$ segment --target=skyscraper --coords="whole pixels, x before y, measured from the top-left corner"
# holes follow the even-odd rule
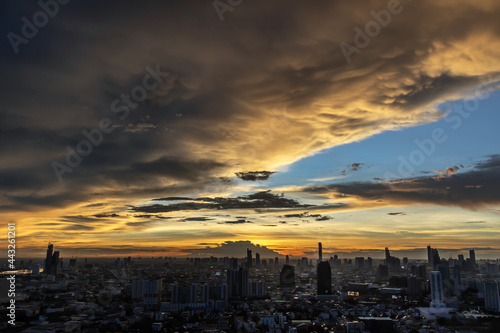
[[[472,265],[472,268],[475,269],[476,265],[476,261],[475,250],[473,249],[472,248],[469,252],[470,256],[470,260]]]
[[[433,271],[430,272],[430,276],[431,299],[430,307],[435,308],[443,308],[446,306],[445,305],[443,301],[443,282],[441,274],[441,272],[437,271]]]
[[[244,297],[248,296],[248,270],[242,268],[237,269],[231,269],[227,270],[227,279],[228,291],[229,297]]]
[[[427,251],[428,261],[431,268],[432,268],[433,264],[433,260],[432,249],[430,245],[427,246]]]
[[[236,258],[230,258],[229,263],[230,265],[230,269],[237,269],[238,267],[238,259]]]
[[[439,264],[441,260],[438,250],[436,249],[431,248],[430,245],[427,247],[428,259],[429,265],[431,270],[435,270],[437,265]]]
[[[44,261],[44,269],[43,273],[46,274],[56,275],[58,272],[60,260],[59,257],[59,251],[53,251],[53,244],[49,243],[46,254],[46,257]]]
[[[438,264],[437,266],[437,270],[441,273],[441,277],[443,286],[443,296],[450,297],[452,293],[452,288],[450,276],[450,270],[448,264]]]
[[[460,296],[461,294],[461,270],[460,266],[455,265],[453,268],[453,278],[454,292],[454,296]]]
[[[54,275],[58,274],[60,262],[60,257],[59,259],[60,252],[58,251],[54,251],[52,258],[51,269],[51,274]]]
[[[53,250],[53,244],[51,244],[49,243],[46,254],[46,256],[44,264],[44,269],[43,273],[46,274],[51,274],[51,269]]]
[[[255,265],[256,267],[260,267],[261,264],[260,255],[259,253],[256,253],[255,258]]]
[[[247,248],[247,268],[251,268],[252,266],[252,252],[251,250]]]
[[[499,281],[486,281],[484,284],[484,290],[485,308],[488,310],[500,312],[500,290]]]
[[[160,305],[161,301],[162,287],[162,279],[153,279],[151,280],[133,280],[131,288],[132,290],[132,298],[142,300],[144,304],[147,308],[152,308]]]
[[[421,292],[421,283],[422,279],[416,276],[409,276],[407,282],[407,287],[408,295],[411,297],[417,297]]]
[[[288,266],[289,262],[289,255],[286,255],[286,263]]]
[[[365,261],[364,257],[356,257],[355,260],[355,266],[358,271],[363,271],[365,263]]]
[[[280,286],[283,287],[291,287],[295,286],[295,267],[293,266],[287,265],[285,264],[282,269],[280,273]]]
[[[318,246],[319,260],[321,263],[322,259],[322,243],[320,242],[319,241]]]
[[[328,295],[332,293],[332,289],[331,270],[330,264],[326,261],[322,261],[318,263],[317,270],[317,294],[320,295]]]

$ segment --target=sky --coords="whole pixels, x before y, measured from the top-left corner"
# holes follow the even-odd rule
[[[265,257],[291,255],[317,257],[317,242],[322,242],[326,256],[382,258],[385,246],[400,257],[424,258],[427,244],[439,249],[442,256],[455,258],[474,248],[479,259],[500,258],[500,134],[498,130],[500,98],[500,3],[496,1],[365,1],[361,4],[344,1],[197,1],[70,1],[9,1],[1,3],[0,214],[4,223],[16,223],[17,257],[42,257],[49,242],[64,256],[244,256],[247,247]]]

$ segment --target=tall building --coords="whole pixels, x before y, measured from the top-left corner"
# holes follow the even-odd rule
[[[373,259],[370,257],[368,257],[365,263],[365,268],[369,270],[372,269],[373,263]]]
[[[432,267],[433,261],[432,263],[433,259],[432,254],[432,249],[430,245],[428,245],[427,248],[427,253],[429,265]]]
[[[152,308],[160,305],[161,301],[162,287],[162,279],[153,279],[151,280],[136,280],[132,281],[132,298],[142,300],[144,304],[147,308]]]
[[[484,284],[484,291],[485,307],[487,310],[500,312],[500,281],[496,280],[498,281],[486,281]]]
[[[43,273],[46,274],[56,275],[58,273],[60,262],[59,255],[60,251],[53,251],[53,244],[49,243],[46,254],[46,257],[44,261],[44,269]]]
[[[43,273],[46,274],[50,274],[51,272],[52,262],[53,248],[53,244],[51,244],[49,243],[46,254],[46,257],[44,263],[44,269]]]
[[[170,289],[171,287],[171,302],[175,304],[185,304],[189,303],[192,298],[190,292],[191,294],[192,289],[190,287],[186,286],[180,286],[176,284],[171,284]],[[140,290],[138,286],[134,288],[134,283],[132,286],[132,298],[135,299],[140,299],[141,297],[141,288]]]
[[[285,264],[282,269],[280,273],[280,286],[283,287],[291,287],[295,286],[295,267],[293,266],[287,265]]]
[[[389,275],[389,269],[387,265],[379,265],[377,271],[377,275],[378,279],[383,280],[387,279]]]
[[[286,264],[289,265],[289,255],[286,255]]]
[[[454,292],[454,296],[458,296],[457,297],[461,295],[461,270],[460,266],[455,265],[453,268],[453,280]]]
[[[474,270],[476,266],[476,260],[475,251],[476,250],[472,249],[469,252],[470,256],[470,260],[473,268]]]
[[[357,270],[362,271],[363,271],[365,263],[365,261],[364,257],[356,257],[355,260],[355,266]]]
[[[258,253],[256,253],[255,258],[255,265],[256,267],[260,267],[261,263],[260,254]]]
[[[437,271],[431,271],[430,274],[431,302],[430,305],[431,308],[443,308],[445,307],[445,303],[443,301],[443,282],[441,274],[441,272]]]
[[[331,269],[330,265],[327,261],[323,261],[318,263],[317,270],[317,294],[320,295],[328,295],[332,293],[332,288]]]
[[[188,288],[190,288],[189,297],[189,303],[197,303],[198,290],[198,286],[197,284],[193,284]]]
[[[60,265],[60,263],[62,263],[61,259],[59,258],[60,252],[58,251],[54,251],[52,258],[51,269],[51,274],[54,275],[58,274]]]
[[[388,247],[386,247],[385,250],[385,259],[387,263],[389,262],[391,257]]]
[[[261,297],[266,295],[266,283],[262,281],[249,281],[248,285],[248,296],[255,297]]]
[[[388,248],[386,246],[385,251],[385,265],[389,267],[389,269],[394,271],[399,270],[401,269],[400,260],[399,258],[391,256]]]
[[[319,261],[321,262],[323,260],[322,257],[322,243],[320,242],[319,241],[318,245]]]
[[[441,277],[443,286],[443,296],[448,297],[452,296],[452,286],[450,276],[450,270],[448,264],[438,264],[437,266],[437,270],[441,273]]]
[[[409,276],[407,282],[407,287],[408,295],[411,297],[415,297],[419,296],[422,290],[421,287],[422,279],[416,276]]]
[[[227,270],[227,281],[228,291],[229,297],[248,297],[248,285],[249,287],[248,278],[248,270],[242,268],[237,269],[231,269]]]
[[[431,248],[430,245],[427,247],[428,259],[429,265],[431,270],[435,270],[437,265],[441,262],[441,258],[440,258],[438,250],[436,249]]]
[[[427,275],[427,272],[426,265],[419,265],[417,268],[417,276],[423,279],[426,279]]]
[[[208,284],[203,284],[201,290],[201,301],[202,303],[206,303],[209,301],[210,297],[210,285]]]
[[[247,248],[247,267],[248,269],[252,267],[252,252],[251,250]]]

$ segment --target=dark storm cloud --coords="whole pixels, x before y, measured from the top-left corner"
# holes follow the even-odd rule
[[[180,221],[198,221],[202,222],[206,221],[213,220],[212,218],[204,217],[187,217],[189,218],[185,218]]]
[[[218,197],[214,198],[206,197],[190,199],[178,204],[167,204],[169,205],[157,204],[132,207],[131,210],[138,212],[144,212],[148,213],[161,212],[184,211],[206,209],[220,210],[231,209],[251,209],[274,208],[293,208],[308,207],[309,205],[300,204],[299,202],[293,199],[286,198],[282,196],[270,193],[269,190],[235,198],[226,198]],[[155,199],[159,201],[163,199]]]
[[[238,220],[229,221],[219,222],[217,223],[222,224],[238,224],[253,223],[253,222],[242,219],[238,219]]]
[[[303,212],[305,213],[287,214],[286,214],[282,216],[278,216],[280,219],[281,217],[288,218],[301,218],[299,219],[308,218],[315,218],[316,221],[323,221],[332,219],[334,218],[327,215],[315,214],[311,214],[308,212]],[[309,207],[312,208],[316,208],[314,207]],[[282,222],[285,223],[287,222]]]
[[[120,217],[120,215],[115,213],[102,213],[98,214],[96,214],[93,216],[99,218],[116,217]]]
[[[164,157],[154,161],[146,163],[140,163],[132,164],[130,171],[129,169],[131,175],[144,174],[154,174],[154,175],[171,177],[178,180],[184,180],[195,181],[202,177],[206,177],[206,175],[215,169],[223,167],[225,166],[221,163],[207,160],[189,161],[184,161],[177,159]]]
[[[277,172],[265,171],[256,171],[252,172],[240,172],[236,173],[236,176],[241,179],[245,181],[247,181],[268,180],[270,176]]]
[[[2,38],[0,134],[0,194],[2,210],[30,211],[44,208],[72,206],[88,200],[91,193],[102,193],[105,198],[142,199],[154,196],[194,196],[202,191],[233,185],[227,178],[242,170],[273,170],[325,148],[360,140],[380,132],[434,121],[442,116],[434,107],[445,100],[458,98],[485,76],[499,72],[496,38],[500,33],[499,3],[488,0],[479,2],[443,0],[439,2],[428,0],[403,4],[405,9],[347,65],[339,46],[339,42],[353,43],[355,25],[361,27],[371,20],[370,11],[383,9],[386,5],[379,2],[316,1],[314,7],[303,1],[257,1],[244,3],[221,23],[211,2],[161,1],[107,1],[71,1],[27,44],[19,45],[20,53],[15,54],[6,38]],[[85,138],[81,131],[97,129],[102,118],[110,118],[114,128],[72,172],[64,174],[64,182],[59,184],[51,165],[54,160],[65,164],[67,145],[73,149]],[[111,108],[116,99],[123,108],[122,94],[130,94],[134,87],[142,85],[148,67],[158,65],[168,76],[122,118]],[[22,16],[30,17],[40,8],[35,3],[22,5],[11,1],[7,5],[9,14],[0,24],[2,36],[10,32],[21,33]],[[268,171],[258,175],[241,173],[244,180],[266,180]],[[215,202],[209,204],[227,207],[229,202]]]
[[[419,177],[408,180],[398,180],[386,183],[356,182],[306,188],[305,191],[320,194],[326,194],[346,196],[376,202],[400,204],[430,204],[448,206],[458,206],[470,209],[477,209],[493,205],[500,204],[500,193],[498,189],[500,185],[500,155],[492,155],[487,161],[477,163],[475,169],[464,173],[455,173],[445,177]]]

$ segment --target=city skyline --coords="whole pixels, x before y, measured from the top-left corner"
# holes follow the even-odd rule
[[[306,257],[309,260],[317,260],[318,263],[322,261],[330,261],[334,258],[339,258],[349,260],[368,257],[371,260],[388,261],[391,257],[390,252],[407,259],[421,261],[426,260],[429,264],[431,268],[435,266],[434,261],[441,261],[439,251],[441,250],[449,260],[463,260],[468,256],[475,264],[476,260],[475,249],[463,249],[453,255],[445,249],[441,249],[433,248],[429,245],[421,251],[427,251],[426,256],[418,257],[407,257],[405,251],[395,251],[391,250],[387,247],[373,254],[369,252],[323,252],[323,247],[321,242],[318,243],[318,251],[310,253],[304,256],[297,256],[270,251],[265,247],[256,246],[250,243],[244,242],[238,249],[232,248],[230,252],[224,252],[216,254],[201,254],[197,256],[190,255],[178,256],[150,256],[110,255],[104,256],[68,255],[64,258],[64,252],[60,259],[66,258],[66,260],[75,259],[101,258],[105,259],[122,258],[190,258],[218,258],[245,259],[245,268],[250,268],[254,264],[258,266],[262,260],[266,261],[279,259],[283,261],[287,264],[289,260],[299,261]],[[52,259],[56,262],[59,262],[60,251],[53,251],[54,244],[49,243],[46,252],[44,263],[46,269],[47,261],[50,269],[51,262],[46,260],[54,255],[56,259]],[[25,257],[19,259],[34,259],[43,257]],[[489,258],[478,258],[478,260],[492,260]],[[252,256],[252,249],[261,252],[256,252]],[[243,249],[243,246],[255,246],[253,247]],[[494,261],[500,258],[493,258]],[[327,254],[323,258],[323,253]],[[380,256],[376,255],[380,252]]]
[[[245,2],[229,7],[175,1],[149,2],[140,6],[129,0],[104,4],[94,0],[52,5],[6,1],[1,28],[2,107],[0,111],[0,213],[4,221],[16,224],[16,257],[23,258],[44,257],[47,243],[56,243],[62,257],[183,257],[226,256],[248,249],[263,256],[318,257],[317,243],[322,242],[324,260],[332,256],[385,258],[384,247],[400,258],[427,259],[426,245],[439,249],[443,257],[459,257],[474,249],[478,260],[500,258],[500,131],[500,76],[499,3],[491,0],[474,3],[467,1],[371,1],[361,4],[324,0],[313,6],[299,1]]]

